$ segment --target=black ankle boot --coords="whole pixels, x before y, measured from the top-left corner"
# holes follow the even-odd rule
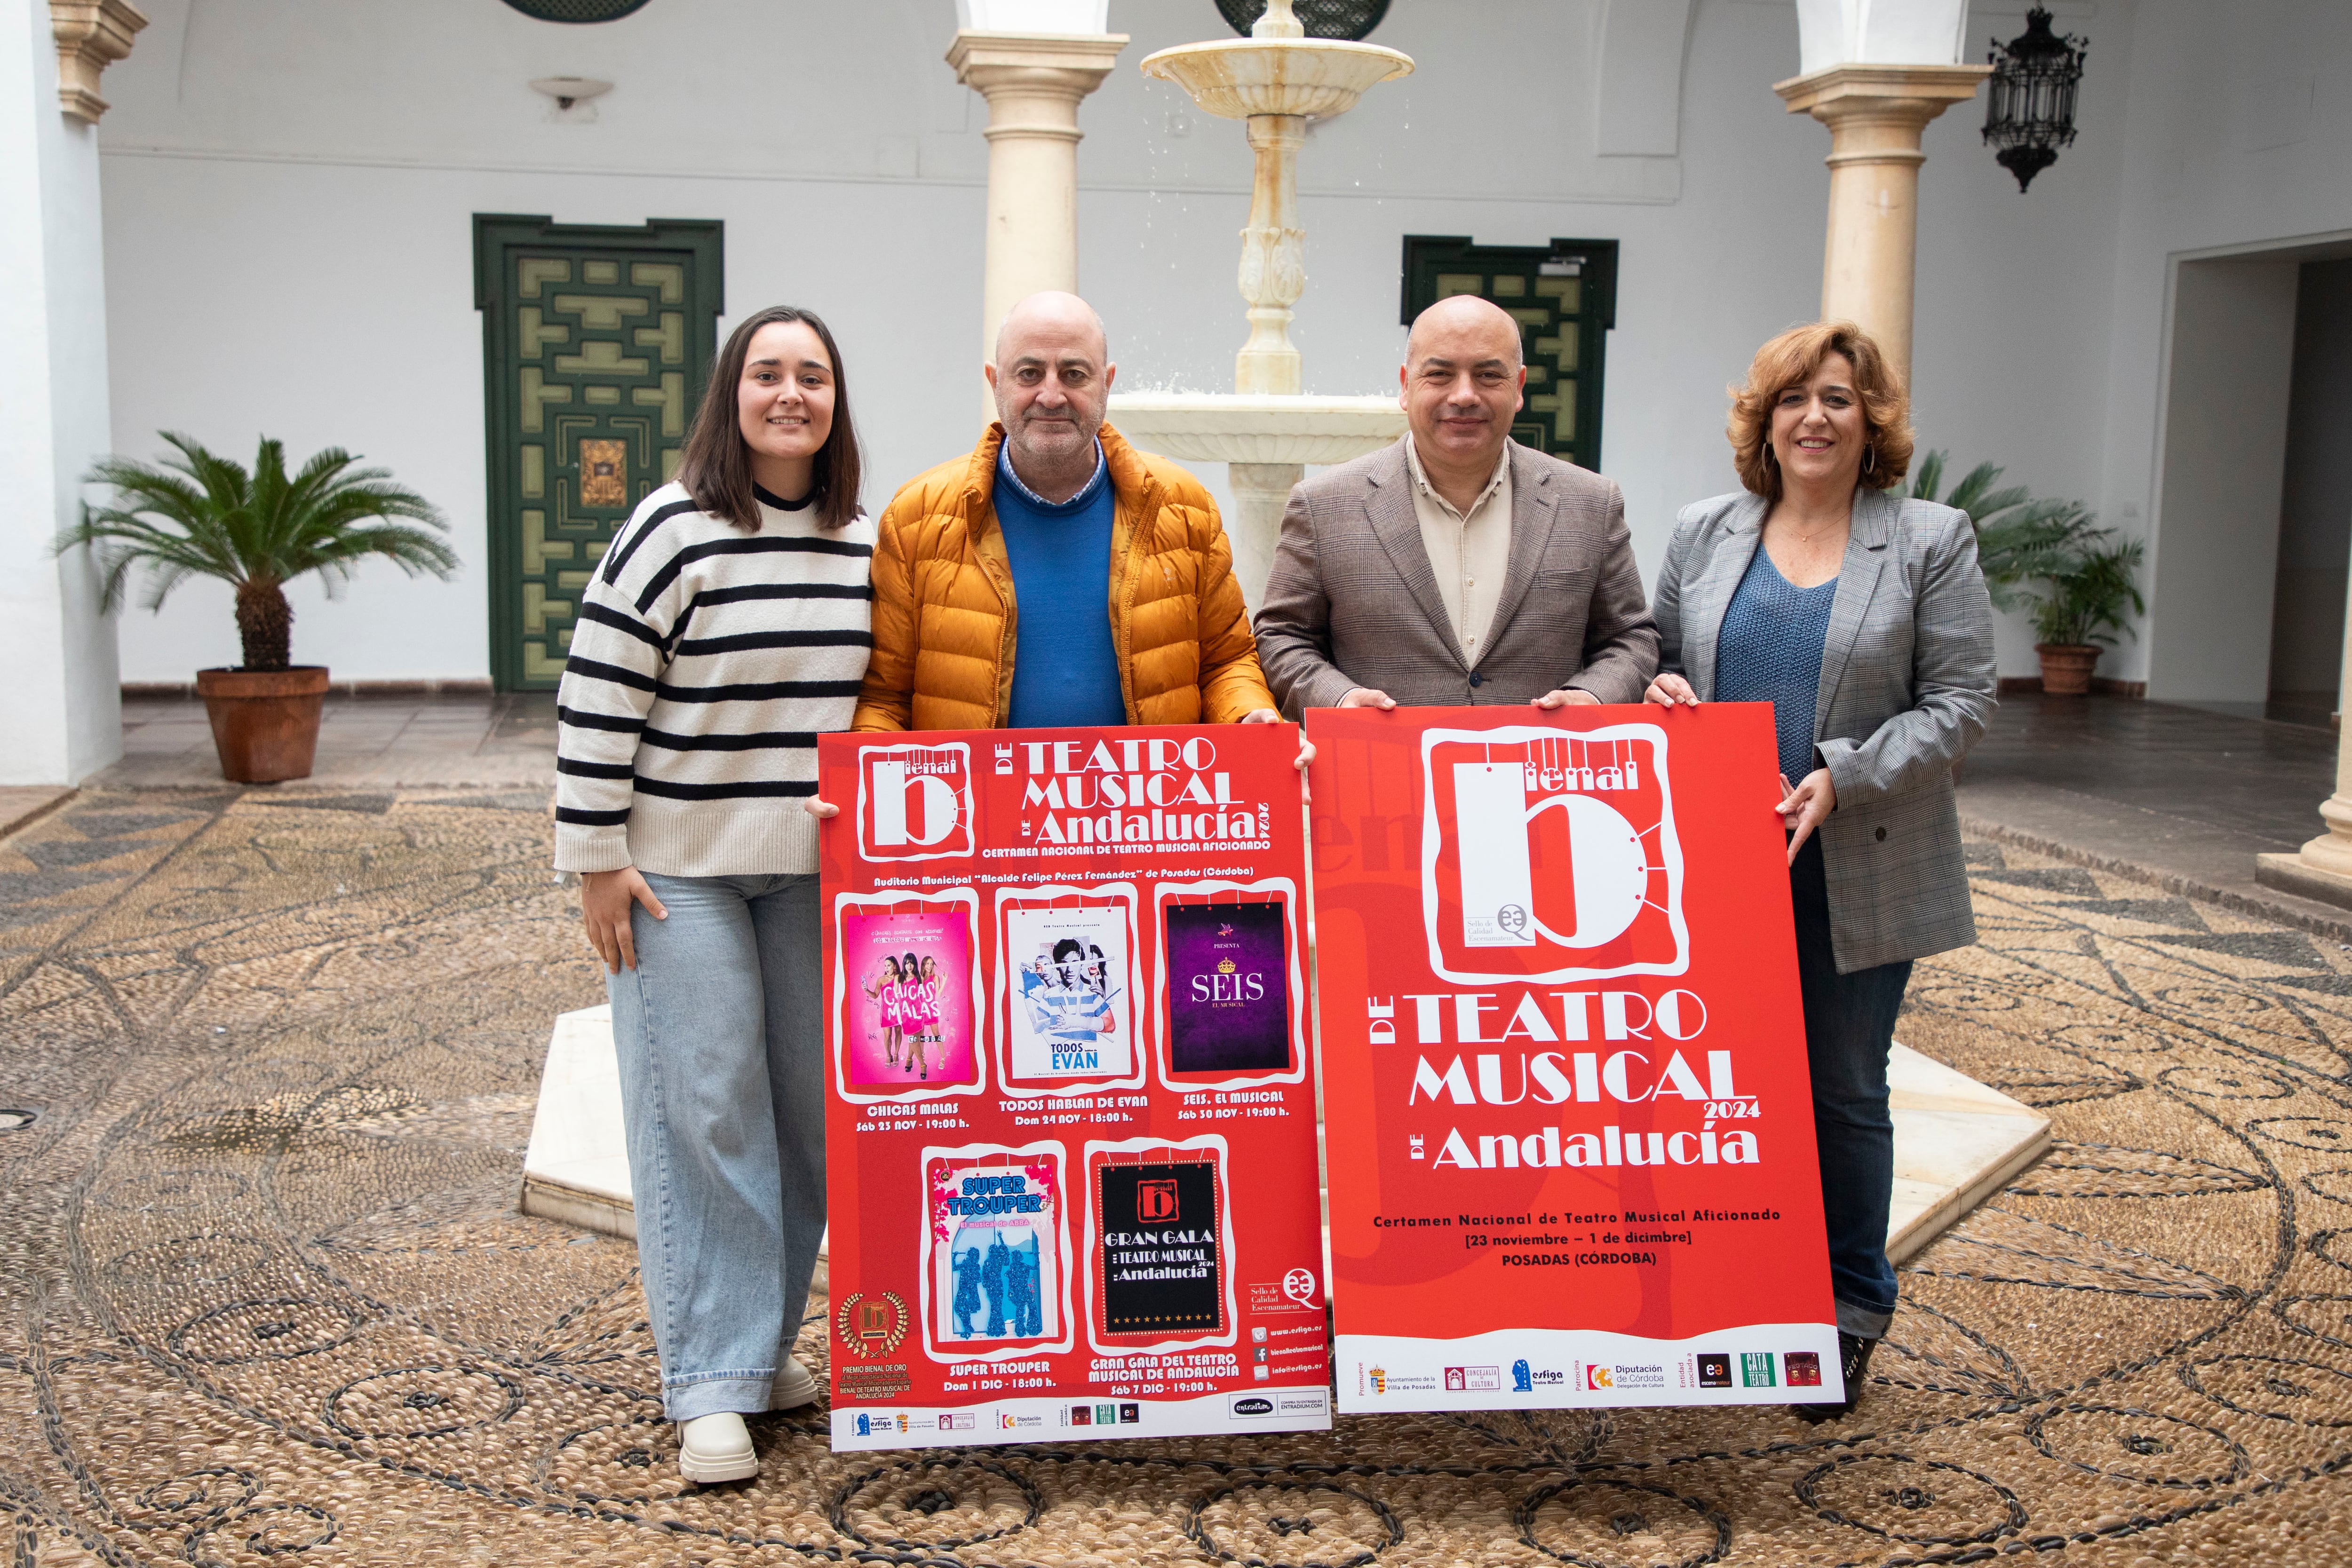
[[[1868,1364],[1878,1341],[1839,1332],[1841,1370],[1845,1391],[1843,1401],[1790,1405],[1791,1411],[1806,1421],[1816,1424],[1850,1415],[1858,1404]]]

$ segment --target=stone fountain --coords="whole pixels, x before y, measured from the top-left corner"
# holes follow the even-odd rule
[[[1401,52],[1368,44],[1307,37],[1289,0],[1272,0],[1248,37],[1160,50],[1140,62],[1143,74],[1175,82],[1208,114],[1244,120],[1255,159],[1254,192],[1237,277],[1250,324],[1250,338],[1237,354],[1233,393],[1119,393],[1111,398],[1110,419],[1137,445],[1185,462],[1227,462],[1235,513],[1225,519],[1241,587],[1253,611],[1260,601],[1277,543],[1282,511],[1306,465],[1340,463],[1378,449],[1402,434],[1405,420],[1395,395],[1311,396],[1302,393],[1301,357],[1287,337],[1294,306],[1305,289],[1304,234],[1297,223],[1295,167],[1308,120],[1344,113],[1370,86],[1411,73],[1414,61]]]

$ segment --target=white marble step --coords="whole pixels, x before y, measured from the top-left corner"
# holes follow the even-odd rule
[[[1889,1061],[1895,1128],[1895,1186],[1886,1251],[1898,1263],[1917,1251],[2039,1157],[2050,1144],[2050,1122],[2038,1112],[1897,1043]],[[526,1160],[521,1197],[522,1211],[613,1236],[634,1238],[634,1214],[608,1006],[562,1014],[554,1025]],[[821,1255],[816,1289],[825,1288],[825,1263]]]
[[[1886,1248],[1888,1258],[1899,1265],[2040,1158],[2052,1143],[2050,1120],[2037,1111],[1897,1042],[1889,1057],[1890,1105],[1894,1125],[1894,1188]]]

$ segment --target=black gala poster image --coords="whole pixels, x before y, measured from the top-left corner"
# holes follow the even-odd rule
[[[1099,1218],[1104,1240],[1101,1261],[1102,1332],[1111,1335],[1214,1333],[1223,1327],[1223,1261],[1220,1255],[1222,1201],[1217,1165],[1206,1159],[1162,1163],[1108,1165],[1097,1170]]]
[[[1171,904],[1165,910],[1171,1071],[1181,1074],[1285,1071],[1290,1066],[1284,906],[1276,902]]]

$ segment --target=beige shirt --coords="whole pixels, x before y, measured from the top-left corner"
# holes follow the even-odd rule
[[[1465,514],[1458,511],[1432,486],[1421,464],[1411,434],[1404,439],[1414,507],[1421,535],[1452,629],[1468,664],[1475,668],[1482,655],[1498,603],[1509,557],[1513,505],[1507,443],[1492,477]]]

